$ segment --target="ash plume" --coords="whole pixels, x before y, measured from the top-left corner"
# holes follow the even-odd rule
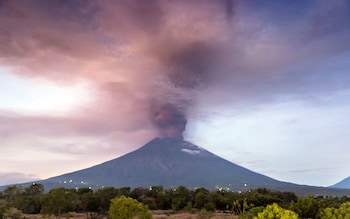
[[[279,110],[287,106],[288,100],[298,105],[310,101],[312,106],[320,106],[340,100],[340,106],[345,107],[350,83],[350,74],[346,74],[349,62],[350,40],[350,6],[348,0],[330,1],[277,1],[213,0],[178,0],[174,1],[154,0],[74,0],[70,1],[52,0],[48,1],[36,0],[0,0],[0,78],[2,90],[0,112],[0,137],[4,152],[12,155],[12,150],[23,151],[23,146],[36,148],[39,156],[53,149],[59,158],[63,153],[78,153],[98,155],[106,154],[110,155],[117,151],[122,154],[131,149],[124,145],[137,145],[156,136],[182,138],[196,138],[197,133],[192,127],[202,128],[204,124],[218,118],[217,124],[225,124],[225,117],[233,128],[239,126],[241,120],[231,124],[230,120],[240,116],[250,116],[270,110]],[[91,158],[84,159],[80,157],[73,162],[65,162],[68,168],[81,165],[82,160],[92,162]],[[48,167],[64,163],[54,160]],[[270,104],[280,103],[275,108],[269,109]],[[205,130],[213,130],[217,126],[207,126]],[[218,125],[219,130],[228,128]],[[209,136],[199,136],[204,139]]]
[[[83,117],[93,128],[87,130],[96,130],[95,123],[99,124],[98,128],[116,132],[148,130],[150,134],[154,132],[164,133],[160,129],[164,126],[155,124],[153,119],[149,119],[149,111],[154,111],[153,100],[157,100],[157,106],[167,105],[166,109],[174,108],[175,114],[181,114],[186,122],[186,113],[195,103],[198,94],[214,81],[221,77],[217,67],[222,59],[225,42],[221,37],[226,35],[227,17],[233,18],[232,5],[227,4],[231,1],[204,1],[200,4],[195,1],[142,1],[138,0],[126,1],[118,1],[119,4],[103,1],[88,1],[89,4],[73,4],[72,16],[62,16],[70,4],[63,4],[59,1],[52,1],[46,4],[34,0],[24,5],[14,1],[8,1],[5,12],[9,14],[21,13],[17,16],[9,16],[0,21],[0,32],[4,33],[1,37],[2,59],[13,65],[13,73],[54,82],[60,84],[69,85],[83,81],[87,81],[94,95],[93,103],[99,106],[78,109],[71,115]],[[17,24],[25,27],[36,26],[36,28],[13,29]],[[61,30],[54,27],[66,27]]]
[[[159,68],[159,76],[166,82],[160,86],[157,83],[151,92],[156,95],[157,103],[151,105],[151,121],[158,130],[161,137],[176,138],[183,139],[183,133],[186,129],[187,119],[186,113],[190,107],[192,107],[198,95],[209,86],[215,83],[216,80],[221,80],[223,76],[222,66],[227,54],[226,38],[217,37],[219,34],[227,34],[223,27],[228,27],[233,16],[232,5],[227,3],[230,1],[221,1],[223,2],[213,3],[207,2],[207,8],[204,7],[202,11],[196,11],[197,15],[194,16],[204,17],[209,14],[213,15],[210,10],[215,8],[216,15],[213,18],[211,24],[207,19],[200,22],[203,24],[207,24],[213,28],[214,33],[207,33],[207,29],[200,25],[197,28],[195,22],[191,20],[191,16],[185,15],[190,18],[187,24],[193,28],[198,30],[194,31],[183,27],[177,21],[175,26],[169,27],[166,26],[161,28],[165,33],[153,36],[152,37],[157,39],[157,43],[149,43],[145,52],[156,60]],[[170,28],[174,28],[178,31],[182,32],[181,35],[175,35]],[[185,5],[189,8],[197,6],[191,3]],[[227,14],[227,16],[219,16],[220,13]],[[217,26],[218,22],[224,26]],[[166,19],[175,19],[170,16]],[[167,8],[163,6],[164,11]],[[165,12],[163,14],[170,14]]]
[[[154,124],[159,130],[161,137],[166,138],[172,138],[183,139],[183,132],[185,131],[187,120],[185,115],[182,110],[179,109],[175,106],[171,104],[164,104],[160,105],[153,105],[151,111],[151,119]]]
[[[82,5],[80,1],[65,4],[60,1],[51,1],[45,4],[37,0],[33,0],[24,4],[14,1],[7,1],[0,14],[0,33],[3,32],[0,45],[3,52],[0,56],[1,60],[7,60],[10,65],[17,66],[13,70],[14,74],[43,78],[62,84],[70,84],[81,81],[87,81],[96,96],[95,104],[103,107],[96,110],[92,107],[88,110],[82,109],[83,113],[76,113],[87,119],[91,124],[103,122],[107,130],[122,132],[123,128],[129,131],[149,130],[158,132],[162,136],[182,138],[187,119],[186,113],[194,104],[198,94],[214,81],[222,77],[218,67],[226,50],[228,28],[234,15],[234,5],[230,0],[210,1],[160,1],[156,0],[146,1],[139,0],[121,1],[88,1]],[[34,26],[39,28],[30,28],[16,29],[11,27],[17,25],[28,27]],[[115,118],[119,122],[111,124],[111,117]],[[138,115],[128,119],[129,114]],[[151,111],[151,119],[145,122],[149,117]]]

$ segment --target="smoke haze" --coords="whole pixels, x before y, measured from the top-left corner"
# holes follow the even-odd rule
[[[350,48],[350,17],[348,1],[305,1],[183,0],[170,1],[156,0],[116,0],[112,1],[94,0],[51,1],[31,0],[2,0],[0,4],[0,78],[9,74],[19,80],[28,81],[36,85],[46,85],[50,87],[70,88],[78,85],[84,88],[82,94],[75,90],[65,96],[77,102],[70,109],[64,103],[55,108],[65,113],[31,112],[24,110],[28,105],[37,107],[37,99],[28,98],[25,92],[0,100],[0,139],[4,147],[0,148],[0,154],[8,154],[9,159],[25,145],[33,151],[33,159],[43,159],[45,153],[57,157],[64,153],[64,161],[74,160],[75,164],[66,164],[68,171],[69,166],[84,167],[92,163],[84,163],[72,155],[86,156],[92,153],[96,158],[96,162],[105,159],[105,155],[123,154],[156,136],[163,137],[202,139],[206,136],[196,133],[196,124],[202,122],[216,130],[229,128],[237,117],[259,111],[261,106],[284,103],[291,101],[306,101],[308,106],[325,106],[328,100],[348,95],[350,74],[343,73],[349,69],[348,56]],[[27,167],[29,162],[17,157],[17,161],[7,162],[0,166]],[[231,119],[229,124],[215,126],[212,117],[225,116],[224,121]],[[55,98],[53,94],[45,90],[38,93],[47,95],[46,105],[54,104]],[[23,99],[27,101],[14,110],[5,106]],[[41,165],[42,172],[50,173],[49,166],[61,166],[63,161],[50,165]],[[244,137],[229,142],[224,145],[241,144]],[[264,120],[261,131],[271,122]],[[345,97],[340,103],[335,106],[348,104]],[[224,134],[220,133],[207,139],[216,139]],[[17,90],[24,91],[30,86],[24,85]],[[237,134],[240,130],[225,135]],[[331,131],[337,129],[327,125]],[[331,115],[340,115],[337,111]],[[335,135],[344,132],[338,130]]]
[[[230,37],[228,31],[230,23],[228,17],[233,18],[230,1],[206,1],[201,3],[184,1],[173,2],[157,1],[142,1],[134,0],[113,2],[96,1],[63,3],[58,0],[43,4],[39,1],[33,1],[22,4],[17,1],[5,1],[1,7],[3,18],[1,23],[2,41],[2,55],[2,62],[10,66],[13,72],[20,75],[40,78],[68,85],[83,80],[95,87],[99,98],[108,98],[107,103],[113,105],[117,117],[128,106],[132,105],[133,110],[142,110],[132,114],[148,118],[147,112],[153,111],[159,106],[152,106],[154,99],[160,106],[161,115],[180,117],[180,120],[186,121],[186,109],[192,106],[197,95],[216,78],[220,78],[223,72],[218,66],[227,50],[224,45]],[[178,119],[168,119],[167,123],[176,122],[173,126],[176,130],[171,131],[162,124],[156,123],[155,128],[166,129],[157,133],[184,131],[184,127],[178,127]],[[108,114],[114,117],[107,107],[104,112],[94,112],[95,117],[101,114]],[[151,127],[154,120],[143,122],[142,129]],[[11,28],[19,25],[28,28],[16,29]],[[95,110],[89,109],[88,116]],[[140,109],[144,107],[151,107],[148,109]],[[168,134],[179,136],[183,134]],[[187,122],[180,122],[184,126]]]
[[[159,128],[160,134],[162,137],[183,139],[183,134],[181,134],[185,131],[187,120],[183,112],[183,110],[177,108],[177,107],[170,104],[165,104],[161,105],[152,105],[151,115],[151,119],[157,128]]]

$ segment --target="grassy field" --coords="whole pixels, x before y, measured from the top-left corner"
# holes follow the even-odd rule
[[[218,213],[220,212],[212,213],[208,212],[190,213],[175,213],[163,211],[152,211],[153,218],[156,219],[173,219],[171,218],[178,219],[210,219],[237,219],[238,217],[234,215],[226,213]]]

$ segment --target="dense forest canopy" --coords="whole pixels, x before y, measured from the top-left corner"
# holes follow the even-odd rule
[[[11,186],[0,193],[0,218],[7,215],[12,214],[21,215],[22,213],[29,214],[33,214],[54,215],[59,217],[70,212],[75,212],[86,213],[87,218],[98,218],[103,215],[108,215],[111,205],[111,200],[122,197],[129,201],[132,199],[142,204],[151,210],[170,210],[174,212],[183,211],[205,211],[209,212],[214,211],[221,211],[228,212],[234,215],[240,215],[246,218],[251,218],[259,214],[263,215],[263,211],[276,211],[281,208],[293,212],[301,218],[327,218],[327,216],[337,214],[341,211],[348,212],[350,208],[350,196],[339,197],[333,196],[315,196],[299,197],[291,192],[283,192],[260,188],[243,192],[235,192],[221,189],[210,191],[204,188],[199,188],[191,190],[183,186],[175,188],[165,188],[159,185],[146,188],[139,187],[132,189],[128,187],[114,188],[116,187],[108,187],[93,191],[89,188],[71,189],[61,187],[52,189],[45,194],[43,185],[35,183],[27,187]]]

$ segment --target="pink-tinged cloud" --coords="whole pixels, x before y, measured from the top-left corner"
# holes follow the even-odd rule
[[[350,32],[342,20],[349,20],[348,3],[343,1],[336,4],[320,3],[309,3],[308,9],[302,10],[290,3],[290,10],[299,14],[287,14],[284,19],[278,20],[264,8],[260,9],[241,0],[234,4],[230,1],[206,1],[199,4],[195,1],[178,1],[174,2],[158,1],[90,1],[86,2],[76,1],[70,2],[52,1],[44,3],[33,0],[24,3],[20,1],[6,1],[2,3],[0,27],[1,37],[1,64],[10,67],[13,73],[28,77],[41,78],[63,84],[71,84],[82,80],[90,84],[95,100],[89,107],[81,109],[69,116],[69,120],[52,118],[58,128],[62,124],[68,124],[76,130],[98,132],[124,129],[127,131],[150,128],[149,115],[153,102],[173,105],[185,110],[195,104],[198,95],[205,93],[207,89],[218,89],[217,93],[224,101],[220,104],[227,104],[226,100],[272,98],[275,93],[289,93],[317,92],[317,87],[310,88],[310,84],[327,87],[327,82],[312,73],[306,73],[299,69],[305,69],[314,72],[318,70],[316,64],[330,56],[340,54],[348,49]],[[328,90],[343,86],[349,78],[336,79],[332,76],[328,76],[337,81]],[[287,8],[277,5],[279,14],[286,13]],[[290,71],[280,72],[282,68]],[[265,7],[270,3],[262,3]],[[41,121],[37,118],[32,120]]]
[[[156,135],[181,136],[188,115],[197,117],[197,106],[204,106],[208,109],[219,109],[225,107],[244,109],[246,105],[291,98],[304,98],[322,92],[330,93],[349,88],[350,75],[343,72],[350,67],[348,62],[340,64],[335,60],[344,60],[350,48],[350,30],[347,25],[350,21],[349,5],[347,1],[328,2],[324,1],[310,1],[301,7],[299,3],[293,2],[285,3],[275,2],[218,0],[192,1],[185,0],[175,1],[150,0],[112,1],[61,1],[57,0],[47,1],[32,0],[26,1],[12,0],[0,2],[0,65],[9,68],[11,74],[43,83],[50,81],[62,86],[68,86],[83,82],[89,89],[89,103],[60,116],[46,115],[30,115],[0,111],[0,138],[13,142],[17,138],[71,138],[71,145],[77,145],[78,138],[91,139],[96,137],[108,145],[106,151],[112,150],[113,142],[132,142],[138,144]],[[174,106],[163,114],[169,116],[170,125],[158,124],[154,119],[154,110],[159,117],[167,107],[163,106]],[[62,149],[71,148],[68,142]]]
[[[24,4],[16,0],[3,3],[1,29],[3,33],[3,63],[12,66],[17,73],[30,75],[69,82],[79,78],[96,82],[126,82],[128,86],[154,86],[151,82],[143,79],[161,80],[158,77],[165,77],[168,83],[176,87],[191,88],[199,83],[208,84],[216,82],[246,80],[254,81],[258,74],[270,76],[282,66],[294,63],[305,58],[318,59],[333,53],[337,53],[348,48],[345,43],[349,32],[341,20],[350,19],[346,9],[350,6],[345,2],[330,5],[326,3],[313,3],[310,7],[310,13],[302,11],[292,20],[273,21],[274,17],[263,10],[259,13],[252,13],[255,9],[243,2],[232,5],[227,1],[207,2],[200,4],[195,1],[164,2],[160,1],[120,1],[114,2],[96,1],[64,3],[57,1],[43,4],[39,1],[30,1]],[[331,39],[337,37],[333,44],[322,44],[323,40]],[[284,13],[285,8],[279,7],[280,14]],[[343,33],[343,39],[339,39],[339,33]],[[329,21],[326,17],[333,17]]]

